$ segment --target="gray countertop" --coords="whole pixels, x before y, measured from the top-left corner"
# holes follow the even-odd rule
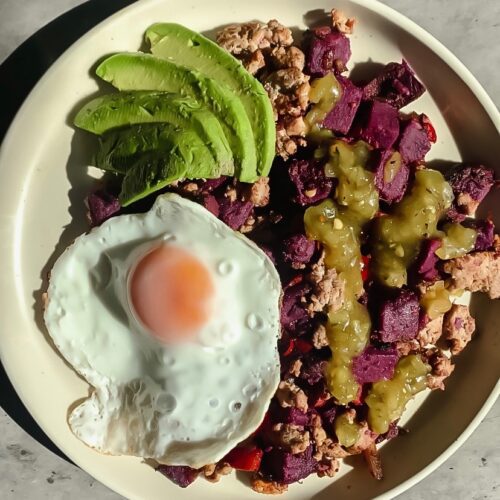
[[[500,65],[500,4],[499,0],[483,0],[477,3],[466,0],[384,0],[386,4],[390,5],[414,20],[434,35],[456,54],[481,82],[496,104],[500,104],[500,87],[498,76]],[[14,499],[57,500],[62,499],[83,500],[91,497],[97,500],[109,500],[121,498],[99,483],[83,471],[60,458],[41,445],[20,427],[0,408],[0,498]],[[497,402],[490,413],[461,449],[426,479],[399,497],[406,500],[434,498],[445,499],[500,499],[500,401]],[[80,0],[0,0],[0,63],[6,59],[17,47],[40,28],[64,12],[85,2]],[[103,6],[112,0],[100,0]]]

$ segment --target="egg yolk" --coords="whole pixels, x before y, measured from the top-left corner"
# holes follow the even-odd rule
[[[168,342],[185,340],[194,336],[199,328],[207,322],[212,311],[214,292],[214,286],[212,278],[206,267],[192,255],[182,249],[164,244],[152,250],[140,259],[133,270],[129,282],[129,296],[133,310],[137,317],[151,332],[154,336],[163,341]]]

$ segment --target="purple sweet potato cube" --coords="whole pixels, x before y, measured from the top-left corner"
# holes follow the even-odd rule
[[[394,374],[395,366],[399,358],[398,352],[395,348],[383,349],[379,349],[370,345],[358,356],[353,360],[352,367],[352,371],[359,384],[372,383],[384,379],[390,379]]]
[[[375,185],[379,193],[380,199],[390,204],[401,200],[406,192],[408,185],[410,170],[406,163],[402,159],[399,154],[390,149],[386,150],[377,150],[372,153],[372,163],[375,175]],[[394,173],[399,165],[399,169]]]
[[[334,132],[347,135],[351,127],[360,104],[363,92],[362,89],[353,84],[349,79],[339,75],[337,78],[342,87],[342,95],[336,104],[328,114],[323,122],[324,127],[333,131]]]
[[[103,190],[99,190],[88,195],[87,200],[90,222],[92,227],[98,226],[111,217],[119,212],[121,208],[118,198]]]
[[[295,159],[290,164],[288,170],[290,178],[294,186],[295,192],[294,201],[303,206],[314,204],[328,197],[332,189],[333,185],[332,179],[326,177],[323,165],[316,161],[299,160]]]
[[[466,227],[468,227],[476,230],[477,234],[476,239],[474,250],[477,251],[485,251],[489,250],[493,247],[495,232],[495,227],[493,221],[490,219],[466,219],[462,224]]]
[[[283,260],[291,264],[296,267],[309,263],[315,251],[315,242],[309,239],[303,234],[294,234],[283,241]]]
[[[350,42],[348,38],[343,34],[327,26],[314,29],[306,33],[304,46],[306,55],[306,71],[314,77],[320,77],[325,75],[330,72],[340,73],[345,71],[347,63],[351,55]]]
[[[382,149],[390,149],[396,141],[399,135],[400,127],[398,113],[397,109],[388,103],[376,101],[369,104],[367,108],[362,110],[361,123],[359,127],[358,133],[360,137],[374,147]]]
[[[416,271],[420,278],[426,281],[433,281],[439,276],[439,272],[436,266],[439,260],[439,259],[435,253],[436,250],[441,247],[442,243],[441,239],[427,239],[422,242],[419,254],[416,261]]]
[[[231,228],[234,230],[238,230],[246,221],[250,215],[253,209],[253,205],[251,201],[245,202],[239,200],[231,201],[228,197],[220,196],[217,200],[219,207],[219,218]]]
[[[460,164],[455,166],[446,173],[446,179],[452,188],[455,196],[454,202],[450,212],[449,217],[457,221],[463,220],[467,216],[473,215],[481,202],[489,192],[495,182],[494,177],[494,171],[490,168],[480,165],[472,165]]]
[[[337,412],[337,406],[335,403],[333,398],[329,399],[321,408],[320,406],[319,412],[323,422],[323,427],[328,430],[329,428],[332,429]]]
[[[228,180],[228,176],[221,176],[221,177],[213,179],[207,179],[198,183],[199,185],[199,189],[204,193],[210,193],[215,190],[221,186]]]
[[[425,87],[419,82],[414,73],[404,59],[401,64],[394,62],[387,64],[377,76],[365,85],[363,98],[366,100],[381,100],[399,109],[413,101],[422,95],[425,91]]]
[[[281,315],[281,323],[284,328],[292,328],[297,322],[305,320],[308,318],[308,314],[301,299],[303,297],[310,292],[310,285],[303,283],[299,283],[299,284],[289,287],[284,290],[280,315]]]
[[[292,454],[278,448],[274,448],[264,454],[260,467],[260,471],[265,479],[285,484],[290,484],[305,478],[316,470],[316,460],[312,457],[313,451],[313,446],[311,445],[302,453],[296,454]]]
[[[305,381],[311,386],[315,384],[324,379],[324,373],[327,361],[319,359],[312,357],[303,359],[300,375],[300,378]]]
[[[270,411],[271,417],[273,423],[285,423],[297,425],[301,426],[305,426],[309,425],[310,421],[310,415],[295,407],[291,407],[283,408],[279,404],[271,405]]]
[[[389,428],[387,432],[378,436],[376,440],[377,444],[387,440],[388,441],[392,439],[393,439],[399,435],[400,429],[397,424],[398,424],[399,419],[394,421],[389,424]]]
[[[183,488],[185,488],[195,481],[198,475],[199,471],[190,467],[186,466],[159,465],[156,470],[161,473],[177,485]]]
[[[410,163],[422,161],[431,147],[427,132],[421,123],[419,119],[413,117],[409,120],[407,120],[401,124],[402,132],[400,136],[398,149],[403,159],[406,163]]]
[[[214,215],[219,218],[219,204],[216,198],[212,195],[207,193],[202,196],[201,201],[203,206]]]
[[[378,319],[379,325],[379,337],[384,342],[406,341],[414,339],[418,333],[420,308],[418,298],[415,292],[405,289],[399,289],[393,297],[386,299],[381,306]]]

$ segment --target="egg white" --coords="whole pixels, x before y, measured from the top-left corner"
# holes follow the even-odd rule
[[[174,194],[158,196],[153,208],[147,213],[117,216],[77,239],[56,262],[51,273],[45,319],[48,331],[62,355],[93,387],[92,395],[69,413],[68,422],[74,434],[85,443],[103,453],[153,458],[164,463],[199,467],[219,460],[238,443],[250,435],[260,424],[279,382],[280,374],[278,353],[280,281],[272,262],[256,245],[242,235],[233,231],[201,206]],[[215,286],[215,313],[193,341],[165,345],[142,329],[131,313],[127,298],[127,275],[139,253],[163,240],[194,254],[212,274]]]

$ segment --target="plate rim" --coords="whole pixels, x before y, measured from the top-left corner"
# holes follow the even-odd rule
[[[378,0],[346,0],[351,3],[362,7],[389,20],[416,38],[440,58],[464,83],[476,98],[500,135],[500,112],[489,95],[465,64],[440,41],[410,18]],[[48,68],[24,100],[11,123],[0,145],[0,168],[3,163],[5,152],[18,134],[19,123],[34,99],[40,92],[53,69],[71,56],[72,52],[92,37],[94,33],[104,29],[118,18],[130,12],[148,8],[152,4],[171,1],[172,0],[140,0],[119,10],[96,25],[68,47]],[[500,396],[500,378],[489,396],[466,428],[450,446],[425,467],[411,477],[375,498],[380,499],[394,498],[421,481],[442,464],[468,439]],[[51,441],[79,467],[113,491],[127,498],[128,493],[115,484],[109,484],[105,476],[97,471],[90,472],[73,458],[70,447],[60,443],[56,433],[42,425],[35,416],[38,412],[32,407],[16,377],[15,371],[3,355],[2,341],[0,336],[0,360],[13,387],[26,408]]]

